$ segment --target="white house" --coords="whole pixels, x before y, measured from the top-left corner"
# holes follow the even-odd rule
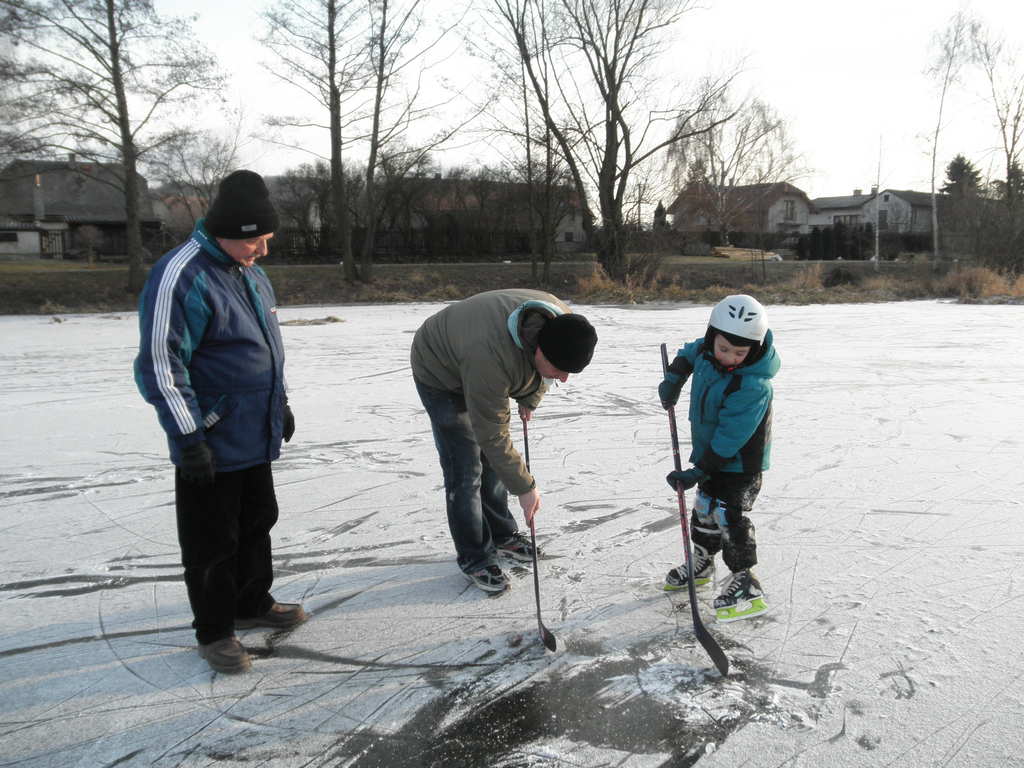
[[[864,209],[865,204],[877,194],[877,189],[872,187],[871,194],[864,195],[861,189],[854,189],[853,195],[847,196],[820,197],[811,200],[811,210],[808,220],[809,227],[817,227],[821,228],[838,224],[850,226],[857,226],[874,220],[865,218]]]
[[[884,189],[874,198],[867,201],[862,207],[864,221],[873,223],[877,221],[879,232],[917,233],[927,233],[932,231],[931,207],[932,203],[930,193],[902,190]],[[939,195],[940,200],[946,198],[946,195]]]

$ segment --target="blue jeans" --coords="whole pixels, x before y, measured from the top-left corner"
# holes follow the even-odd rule
[[[518,525],[509,510],[507,489],[496,474],[478,445],[468,416],[464,395],[436,389],[415,381],[416,388],[429,417],[444,479],[448,524],[455,547],[459,567],[468,574],[497,563],[496,544],[506,543],[517,531]]]

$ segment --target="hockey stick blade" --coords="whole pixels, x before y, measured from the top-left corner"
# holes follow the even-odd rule
[[[544,625],[541,617],[539,595],[539,583],[537,553],[534,522],[531,520],[530,524],[531,536],[531,540],[533,547],[533,566],[537,614],[538,629],[542,642],[547,650],[554,652],[557,648],[557,643],[554,634]]]
[[[688,590],[695,635],[723,677],[728,676],[729,662],[723,650],[704,625],[699,615],[696,588],[694,580],[692,554],[684,490],[677,486],[677,496],[679,508],[679,517],[682,530],[687,578]],[[681,470],[681,462],[674,406],[666,409],[669,420],[675,470]],[[662,343],[660,348],[663,368],[663,374],[668,372],[667,344]]]

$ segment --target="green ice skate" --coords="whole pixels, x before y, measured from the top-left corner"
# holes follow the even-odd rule
[[[764,597],[764,593],[758,581],[748,569],[733,574],[732,578],[721,595],[714,600],[713,606],[716,612],[716,621],[724,623],[746,619],[765,614],[769,609]]]

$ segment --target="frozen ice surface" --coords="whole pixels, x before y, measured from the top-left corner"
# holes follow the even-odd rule
[[[138,337],[134,315],[1,317],[0,575],[0,766],[627,766],[933,766],[983,768],[1024,765],[1024,614],[1018,607],[1023,590],[1024,373],[1019,350],[1024,307],[915,303],[769,308],[783,367],[776,381],[773,464],[753,514],[770,614],[748,622],[709,627],[732,660],[731,676],[722,680],[694,639],[685,597],[660,592],[661,577],[681,556],[676,503],[663,478],[672,464],[666,417],[656,399],[662,340],[673,348],[703,333],[709,306],[582,307],[601,335],[593,365],[548,395],[531,424],[531,461],[544,497],[537,534],[548,555],[540,564],[544,622],[559,638],[559,652],[547,654],[537,640],[532,576],[520,566],[510,593],[492,599],[469,585],[455,567],[429,425],[411,384],[407,358],[412,332],[439,304],[285,308],[283,320],[341,317],[343,323],[286,326],[287,371],[298,430],[275,469],[282,516],[275,530],[276,598],[303,601],[313,619],[290,633],[241,632],[256,657],[252,673],[235,677],[212,674],[194,650],[174,528],[171,473],[154,411],[136,393],[130,369]]]

